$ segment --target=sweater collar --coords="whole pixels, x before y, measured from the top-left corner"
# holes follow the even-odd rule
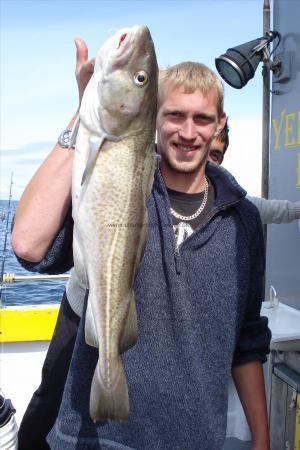
[[[206,174],[209,178],[214,186],[215,192],[215,206],[220,207],[235,203],[236,203],[246,196],[246,192],[238,183],[231,173],[224,168],[213,163],[208,162],[206,169]]]
[[[213,163],[208,162],[206,168],[206,174],[212,183],[214,187],[215,193],[215,199],[214,206],[218,208],[225,207],[238,202],[246,195],[246,191],[240,186],[232,175],[224,168],[217,165]],[[162,193],[166,194],[166,187],[164,183],[163,178],[159,170],[159,164],[157,164],[157,168],[156,170],[154,184],[158,190]],[[161,156],[157,155],[157,161],[158,163]]]

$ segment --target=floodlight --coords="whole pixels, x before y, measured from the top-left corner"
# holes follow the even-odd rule
[[[253,78],[258,65],[262,60],[266,63],[269,69],[273,71],[280,70],[281,61],[279,61],[275,64],[270,60],[269,45],[276,37],[278,40],[278,45],[281,37],[279,33],[275,31],[268,31],[264,37],[258,38],[227,50],[226,53],[215,59],[216,67],[220,75],[228,84],[237,89],[240,89],[245,86],[250,79]]]

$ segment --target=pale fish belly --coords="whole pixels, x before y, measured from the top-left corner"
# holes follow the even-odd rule
[[[147,234],[147,217],[146,202],[151,190],[153,180],[154,162],[152,151],[150,147],[142,153],[137,147],[142,148],[143,143],[128,139],[117,143],[106,142],[101,149],[77,212],[77,221],[76,228],[83,252],[83,256],[88,277],[89,289],[88,307],[86,323],[86,340],[88,344],[97,346],[99,350],[99,361],[95,371],[91,391],[90,410],[93,420],[109,419],[126,420],[129,413],[127,385],[120,358],[120,353],[134,345],[137,338],[137,325],[133,287],[134,278],[143,250]]]
[[[88,282],[85,261],[82,248],[82,242],[77,230],[79,222],[78,214],[79,200],[81,198],[82,188],[82,179],[88,158],[90,133],[81,123],[80,125],[76,139],[76,145],[72,171],[72,216],[74,221],[73,244],[73,250],[74,268],[78,278],[82,286],[88,287]]]

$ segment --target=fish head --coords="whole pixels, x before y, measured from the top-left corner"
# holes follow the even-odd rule
[[[149,30],[146,26],[135,26],[133,27],[120,29],[104,43],[96,59],[94,77],[94,82],[97,86],[98,106],[98,116],[103,130],[107,133],[118,137],[138,130],[144,127],[149,127],[149,120],[154,131],[155,129],[157,86],[158,70],[154,46]]]

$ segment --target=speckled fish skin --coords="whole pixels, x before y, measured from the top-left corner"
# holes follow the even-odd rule
[[[99,357],[92,381],[90,397],[90,415],[94,421],[110,419],[126,422],[129,415],[129,400],[126,380],[121,360],[120,353],[132,347],[137,341],[138,330],[133,287],[134,280],[147,238],[147,214],[146,203],[151,191],[154,172],[154,149],[158,71],[154,47],[148,27],[137,26],[120,30],[103,45],[96,59],[94,74],[87,87],[82,102],[77,136],[73,169],[72,192],[74,227],[74,266],[81,283],[89,289],[85,328],[86,343],[99,348]]]

